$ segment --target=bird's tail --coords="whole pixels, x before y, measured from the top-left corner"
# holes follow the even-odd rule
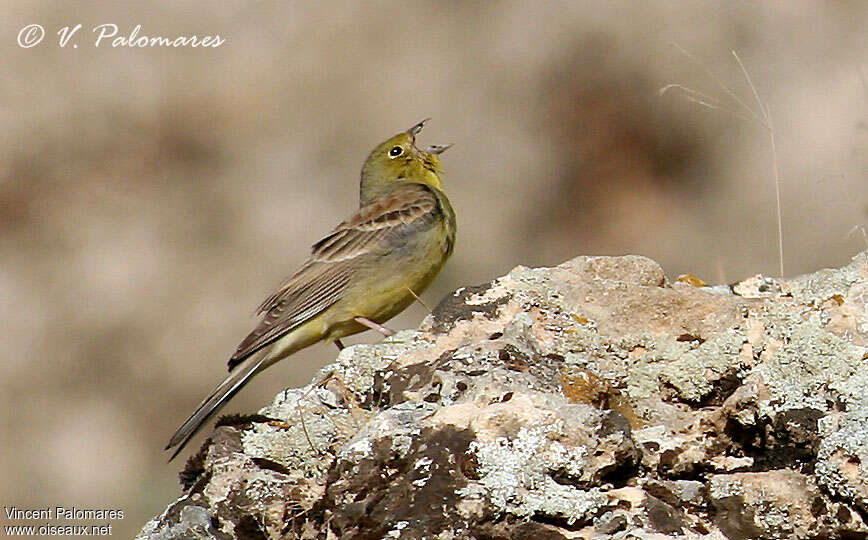
[[[189,418],[180,426],[167,445],[166,450],[178,446],[169,461],[173,460],[208,419],[217,412],[249,381],[251,377],[272,364],[267,361],[267,356],[264,352],[250,357],[234,368],[228,377],[214,389],[212,393],[204,399]]]

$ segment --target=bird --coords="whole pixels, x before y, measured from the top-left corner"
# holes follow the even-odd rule
[[[228,362],[229,374],[199,405],[171,438],[165,450],[176,448],[170,460],[175,458],[209,418],[221,409],[253,376],[298,351],[321,341],[331,341],[343,350],[342,338],[370,329],[388,336],[394,332],[382,325],[409,306],[432,282],[454,250],[457,226],[455,213],[443,189],[440,155],[453,145],[432,145],[423,150],[416,147],[416,137],[430,119],[426,119],[381,143],[369,154],[362,168],[359,191],[359,209],[312,246],[307,261],[258,307],[260,322],[238,346]]]

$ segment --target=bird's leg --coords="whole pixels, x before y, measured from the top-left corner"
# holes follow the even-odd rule
[[[339,340],[341,339],[335,339],[334,342],[335,344],[339,350],[339,351],[344,349],[345,347],[341,341]]]
[[[359,323],[365,326],[382,334],[386,337],[394,335],[395,333],[394,331],[366,318],[362,317],[355,317],[354,320]]]

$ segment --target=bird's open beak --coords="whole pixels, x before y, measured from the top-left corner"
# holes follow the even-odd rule
[[[454,145],[451,142],[450,144],[440,145],[430,145],[426,150],[427,153],[432,154],[438,154],[438,155],[442,153]]]
[[[427,122],[431,119],[427,118],[418,123],[407,130],[407,133],[413,137],[419,133]]]

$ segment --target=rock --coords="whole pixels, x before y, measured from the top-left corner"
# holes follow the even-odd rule
[[[864,537],[865,525],[860,515],[848,509],[846,505],[833,501],[821,491],[811,477],[791,470],[781,469],[771,471],[715,475],[710,478],[708,490],[714,521],[727,538],[747,538],[766,539],[789,538],[828,538],[839,537],[842,532],[861,532]]]
[[[552,268],[518,268],[489,284],[462,288],[443,300],[417,331],[404,331],[378,344],[348,347],[305,388],[285,390],[254,417],[226,417],[183,474],[184,494],[145,526],[138,538],[444,538],[603,538],[628,539],[855,538],[868,536],[868,396],[864,396],[868,374],[861,371],[868,358],[868,254],[862,253],[848,266],[787,280],[756,276],[733,286],[704,286],[698,278],[668,284],[659,265],[643,257],[581,257]]]

